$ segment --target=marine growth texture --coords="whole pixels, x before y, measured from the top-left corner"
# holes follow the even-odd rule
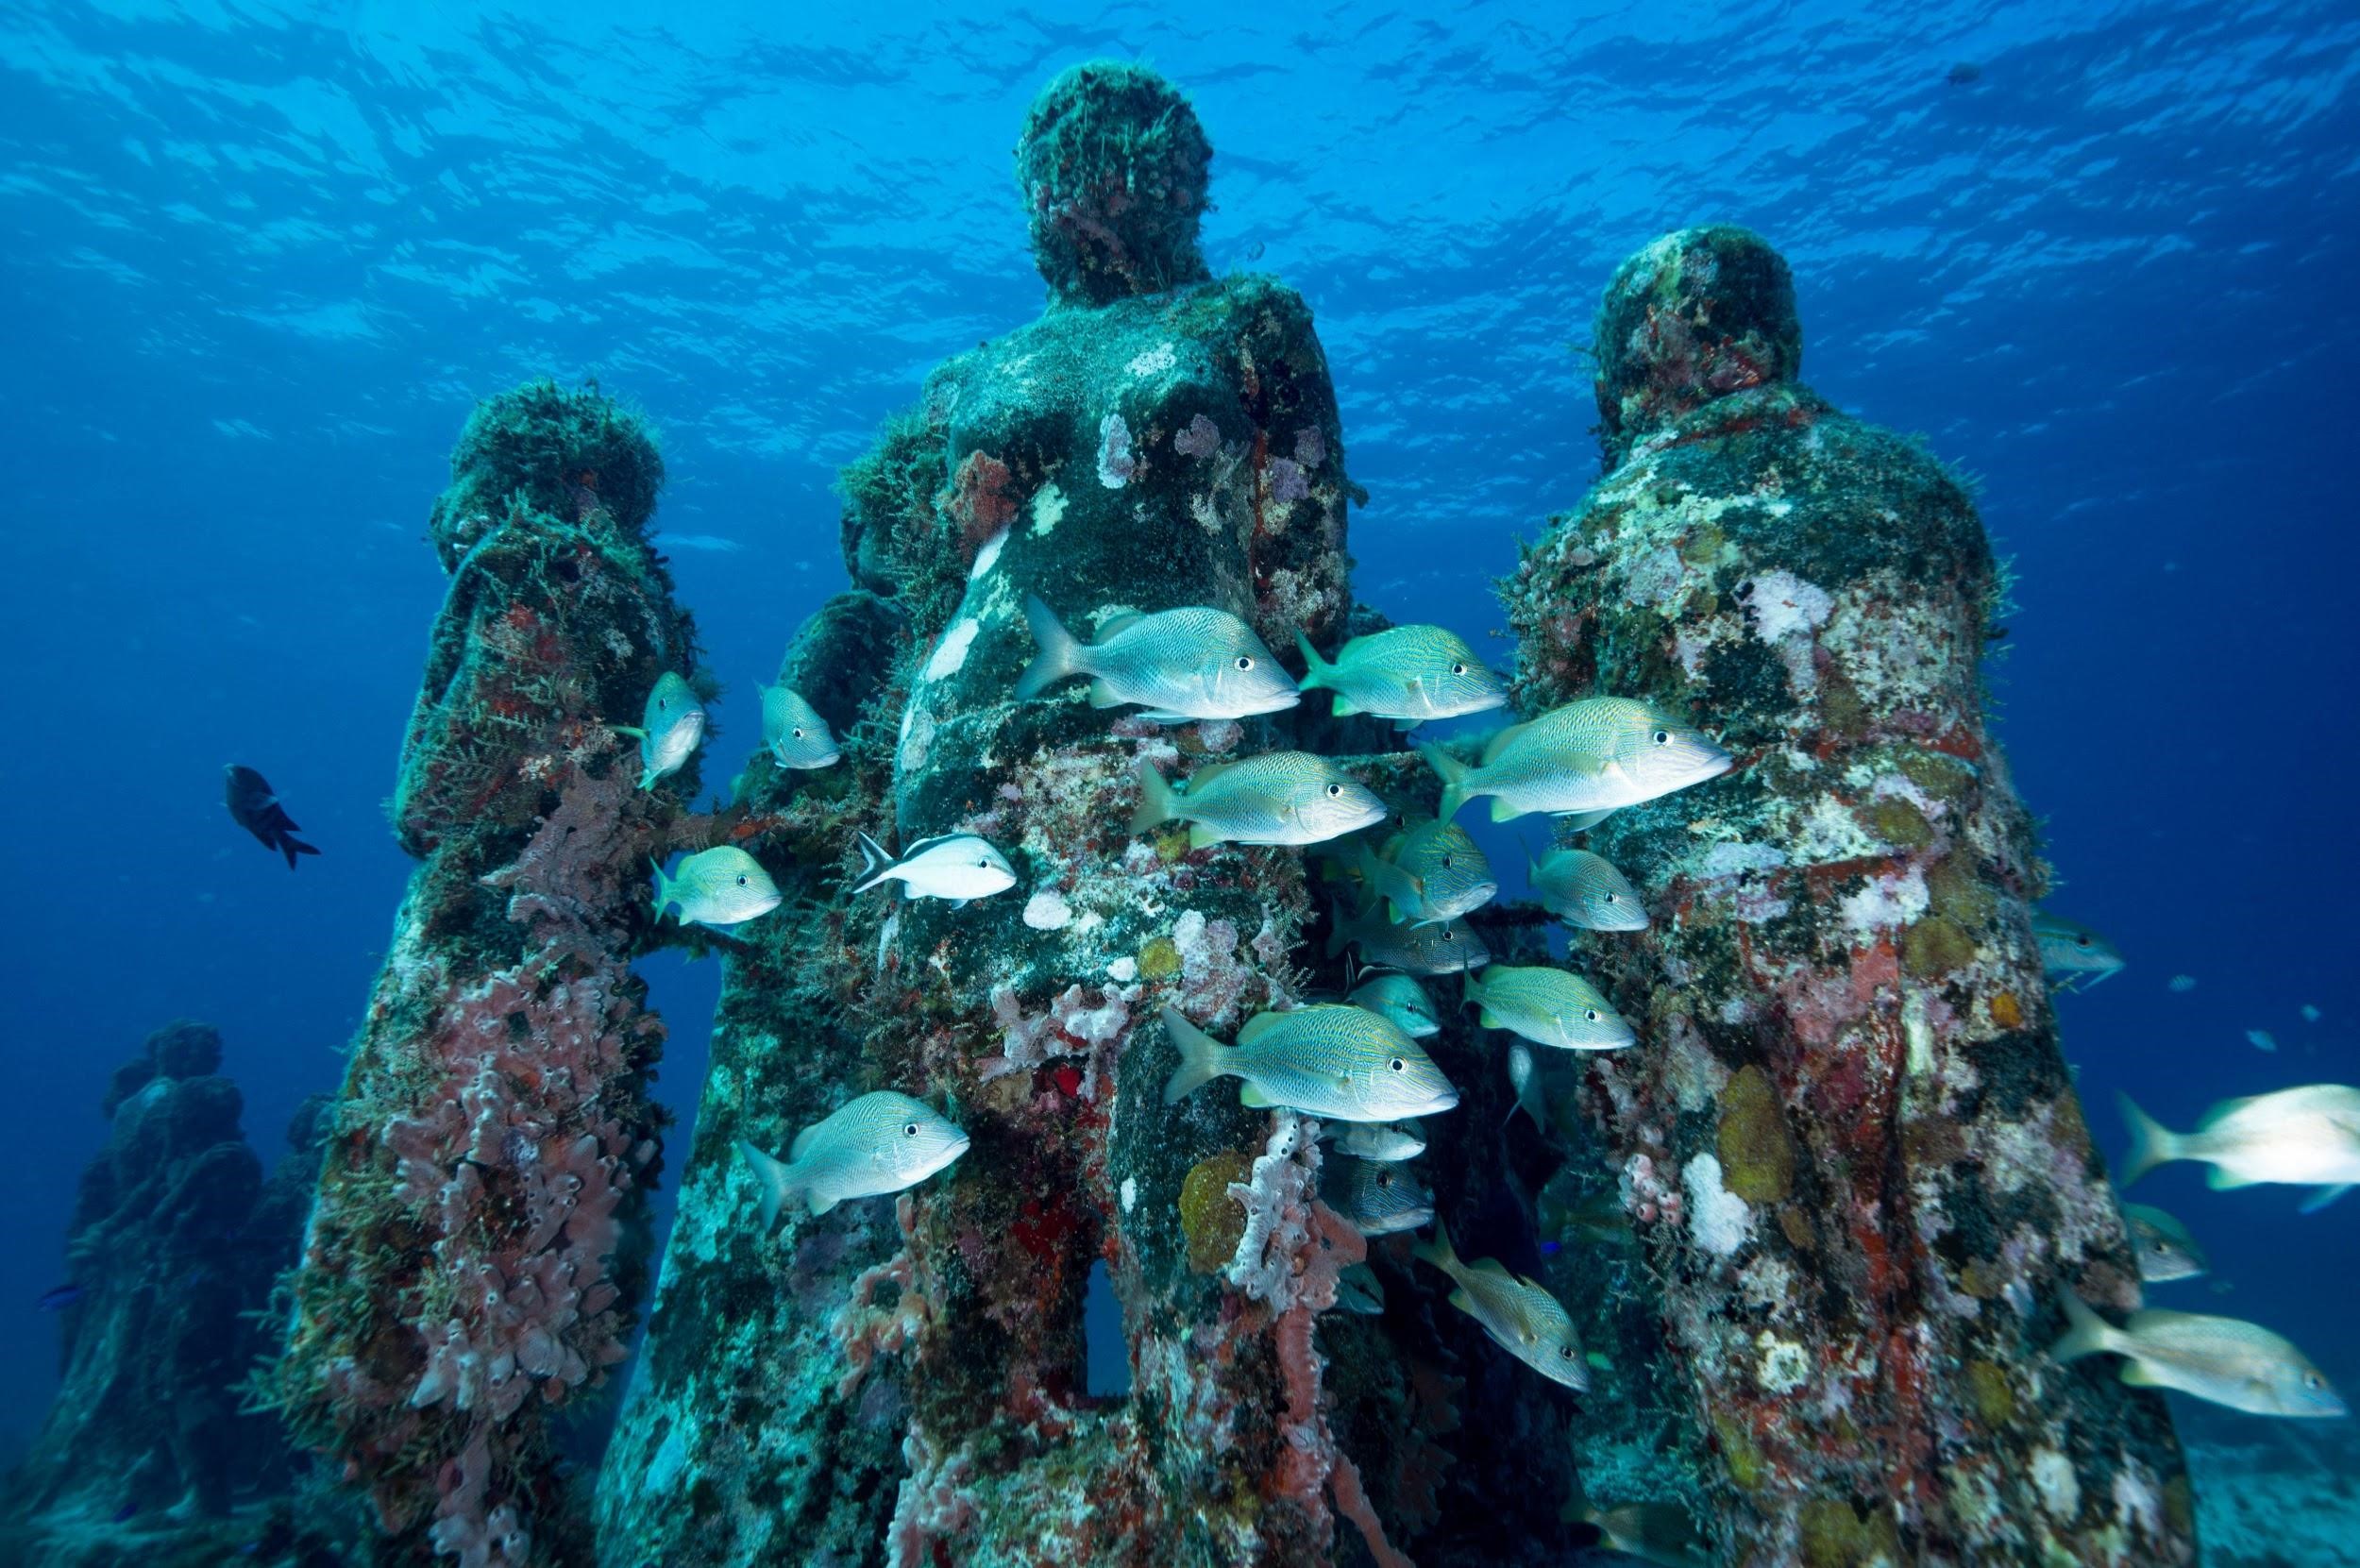
[[[1663,1336],[1653,1382],[1709,1458],[1701,1489],[1735,1563],[2183,1563],[2193,1560],[2188,1485],[2161,1399],[2048,1361],[2065,1291],[2116,1309],[2135,1304],[2138,1276],[2059,1046],[2028,912],[2047,875],[1984,713],[1979,664],[2004,586],[1966,489],[1915,444],[1843,415],[1795,379],[1801,342],[1786,264],[1759,237],[1731,228],[1666,235],[1624,263],[1597,317],[1597,396],[1610,471],[1530,553],[1507,589],[1526,711],[1602,691],[1653,700],[1716,729],[1740,767],[1713,787],[1618,813],[1588,838],[1648,894],[1655,921],[1644,934],[1577,938],[1577,949],[1647,1043],[1590,1064],[1581,1101],[1649,1264],[1642,1278]],[[1635,1484],[1665,1491],[1686,1482],[1667,1463]]]
[[[1039,260],[1060,299],[1040,320],[947,362],[846,477],[845,561],[858,582],[804,628],[782,671],[845,735],[838,767],[787,777],[756,761],[750,809],[778,827],[784,906],[733,942],[706,1087],[648,1341],[598,1490],[599,1560],[607,1564],[1318,1563],[1357,1551],[1398,1564],[1395,1537],[1435,1522],[1458,1383],[1442,1365],[1477,1338],[1462,1318],[1438,1331],[1404,1284],[1415,1364],[1384,1344],[1374,1321],[1332,1313],[1339,1273],[1369,1249],[1317,1196],[1321,1152],[1303,1119],[1209,1090],[1168,1108],[1159,1091],[1177,1058],[1154,1018],[1166,1003],[1225,1039],[1247,1016],[1306,989],[1301,945],[1312,907],[1298,851],[1222,845],[1190,851],[1184,828],[1130,835],[1140,763],[1176,773],[1216,754],[1386,742],[1307,713],[1167,729],[1087,705],[1082,682],[1019,703],[1030,593],[1085,634],[1101,609],[1219,606],[1283,647],[1297,626],[1332,649],[1351,614],[1342,545],[1350,485],[1328,368],[1303,300],[1267,278],[1212,280],[1110,266],[1076,294],[1066,252],[1042,243]],[[958,1164],[911,1191],[762,1228],[738,1139],[773,1151],[853,1095],[888,1087],[944,1107],[973,1139]],[[1202,184],[1175,191],[1090,160],[1129,158],[1194,119],[1172,90],[1129,67],[1090,67],[1058,79],[1035,110],[1020,169],[1058,153],[1064,190],[1125,195],[1125,256],[1142,231],[1192,229]],[[860,830],[894,846],[954,830],[984,835],[1016,864],[1019,886],[966,906],[850,893]],[[1555,1506],[1470,1463],[1474,1532],[1535,1550],[1568,1546]],[[1129,1395],[1093,1398],[1084,1383],[1084,1295],[1097,1265],[1120,1306]],[[1346,762],[1382,794],[1423,770],[1401,754]]]
[[[580,1561],[580,1509],[568,1518],[551,1422],[624,1356],[644,1269],[643,1202],[657,1161],[659,1120],[645,1088],[664,1034],[627,962],[647,929],[645,867],[667,851],[695,765],[654,792],[636,791],[636,748],[612,726],[633,722],[657,678],[693,664],[694,633],[645,534],[662,468],[643,426],[597,393],[533,384],[484,402],[467,424],[430,531],[451,577],[404,746],[392,813],[401,844],[419,859],[344,1078],[274,1389],[294,1427],[367,1493],[385,1537],[381,1560],[480,1565]]]

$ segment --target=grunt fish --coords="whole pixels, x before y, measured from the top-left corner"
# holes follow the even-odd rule
[[[1164,1102],[1170,1105],[1218,1076],[1232,1075],[1243,1079],[1239,1103],[1254,1107],[1284,1105],[1309,1116],[1362,1122],[1380,1122],[1450,1109],[1458,1102],[1456,1089],[1414,1041],[1387,1020],[1359,1007],[1332,1003],[1256,1015],[1239,1033],[1236,1045],[1226,1047],[1196,1028],[1175,1008],[1167,1004],[1159,1015],[1182,1060],[1164,1087]]]
[[[761,687],[764,744],[780,766],[793,769],[826,768],[839,760],[840,750],[826,720],[799,694],[784,684]]]
[[[1444,783],[1440,817],[1450,820],[1468,799],[1492,796],[1492,818],[1500,821],[1529,813],[1583,814],[1593,821],[1607,813],[1671,793],[1726,772],[1734,759],[1699,732],[1645,702],[1600,696],[1550,710],[1534,720],[1504,729],[1490,737],[1478,764],[1470,766],[1434,745],[1420,750]]]
[[[2207,1184],[2216,1190],[2265,1183],[2310,1186],[2323,1189],[2303,1206],[2306,1213],[2323,1206],[2360,1182],[2360,1088],[2338,1085],[2311,1085],[2214,1104],[2193,1133],[2173,1134],[2142,1111],[2125,1095],[2116,1096],[2132,1136],[2118,1185],[2127,1186],[2160,1164],[2192,1159],[2212,1166]]]
[[[1413,1038],[1424,1039],[1439,1033],[1441,1026],[1424,986],[1409,974],[1392,973],[1370,977],[1348,993],[1346,1001],[1383,1016]]]
[[[1130,825],[1134,835],[1172,820],[1188,820],[1191,849],[1222,842],[1266,845],[1304,845],[1321,842],[1383,820],[1384,802],[1327,759],[1301,751],[1284,751],[1200,767],[1182,787],[1175,787],[1144,760],[1140,763],[1141,800]]]
[[[637,788],[650,790],[657,780],[681,768],[697,750],[705,731],[706,716],[689,682],[676,672],[666,671],[657,680],[647,700],[640,727],[614,726],[615,733],[639,738],[643,770]]]
[[[1342,1214],[1364,1237],[1375,1237],[1416,1229],[1432,1222],[1434,1214],[1432,1200],[1405,1163],[1354,1158],[1344,1177]]]
[[[1381,856],[1372,852],[1364,842],[1356,845],[1356,862],[1365,883],[1379,891],[1391,903],[1392,919],[1425,925],[1459,917],[1490,902],[1499,890],[1487,857],[1465,831],[1446,822],[1431,820],[1393,837]]]
[[[1414,1123],[1364,1123],[1329,1121],[1321,1124],[1320,1140],[1332,1140],[1339,1152],[1360,1159],[1396,1162],[1409,1159],[1424,1152],[1427,1143]]]
[[[856,894],[892,879],[903,883],[903,898],[945,898],[960,903],[1003,892],[1016,884],[1016,871],[1001,851],[982,837],[969,834],[942,835],[917,841],[898,859],[864,833],[858,838],[864,859],[863,879],[851,889]]]
[[[2035,911],[2031,919],[2048,982],[2058,989],[2075,989],[2097,985],[2125,968],[2127,963],[2116,946],[2092,929],[2045,911]]]
[[[763,1234],[773,1228],[783,1207],[796,1200],[816,1217],[851,1199],[902,1191],[949,1166],[969,1149],[969,1135],[920,1101],[894,1091],[876,1091],[860,1096],[798,1134],[784,1162],[742,1139],[739,1148],[761,1186]]]
[[[1348,946],[1356,947],[1362,962],[1423,975],[1444,974],[1478,968],[1491,961],[1491,953],[1480,936],[1461,919],[1430,925],[1400,925],[1386,919],[1379,908],[1347,919],[1340,908],[1333,910],[1325,954],[1334,958]]]
[[[254,769],[238,765],[226,766],[226,803],[233,820],[268,848],[281,851],[290,870],[295,868],[298,855],[319,855],[319,849],[294,836],[299,830],[263,776]]]
[[[1527,851],[1528,878],[1537,901],[1550,913],[1575,928],[1604,932],[1626,932],[1645,929],[1650,921],[1639,892],[1610,861],[1593,852],[1576,848],[1553,848],[1536,864]]]
[[[1300,683],[1301,690],[1326,689],[1333,693],[1333,713],[1340,717],[1360,713],[1400,721],[1405,728],[1425,720],[1450,717],[1502,707],[1509,698],[1503,683],[1457,634],[1438,626],[1410,624],[1350,639],[1331,662],[1323,658],[1299,630],[1295,642],[1307,666]]]
[[[1642,1502],[1587,1513],[1583,1521],[1597,1528],[1608,1546],[1639,1561],[1665,1568],[1709,1568],[1713,1560],[1711,1551],[1686,1511],[1675,1504]]]
[[[1463,980],[1466,1000],[1480,1006],[1479,1021],[1485,1028],[1504,1028],[1538,1044],[1576,1051],[1616,1050],[1632,1044],[1637,1037],[1631,1027],[1596,988],[1581,977],[1549,966],[1522,967],[1492,965],[1479,976],[1470,973]]]
[[[1358,1315],[1380,1316],[1384,1308],[1384,1295],[1382,1285],[1372,1267],[1365,1261],[1349,1265],[1340,1272],[1337,1282],[1337,1307]]]
[[[2050,1356],[2064,1363],[2095,1354],[2117,1354],[2127,1359],[2118,1375],[2128,1385],[2174,1389],[2203,1400],[2253,1414],[2315,1418],[2345,1416],[2347,1407],[2321,1373],[2287,1340],[2250,1323],[2234,1319],[2152,1309],[2133,1313],[2122,1328],[2112,1326],[2069,1290],[2061,1298],[2070,1327],[2052,1346]]]
[[[1456,1255],[1446,1226],[1437,1221],[1434,1239],[1416,1243],[1412,1255],[1441,1270],[1456,1285],[1447,1300],[1473,1318],[1495,1342],[1551,1380],[1580,1391],[1590,1387],[1589,1371],[1573,1324],[1563,1306],[1537,1282],[1513,1275],[1495,1259],[1486,1258],[1465,1265]]]
[[[753,856],[738,847],[723,845],[687,856],[681,862],[677,874],[667,877],[660,864],[654,867],[654,909],[659,924],[667,905],[677,904],[680,921],[719,928],[734,927],[778,907],[784,897],[768,873]]]
[[[2200,1276],[2209,1271],[2209,1262],[2203,1251],[2182,1222],[2158,1207],[2125,1202],[2120,1206],[2132,1243],[2141,1279],[2148,1283],[2162,1283]]]
[[[1163,721],[1235,719],[1290,708],[1301,700],[1295,683],[1250,627],[1233,614],[1211,608],[1187,607],[1148,614],[1126,612],[1107,621],[1089,644],[1077,640],[1041,600],[1028,595],[1025,617],[1041,650],[1021,673],[1015,691],[1019,700],[1033,698],[1051,685],[1076,675],[1090,676],[1089,701],[1094,708],[1144,703],[1142,717]]]

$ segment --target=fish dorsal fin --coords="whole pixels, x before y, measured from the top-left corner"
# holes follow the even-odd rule
[[[1194,794],[1222,775],[1235,767],[1235,763],[1216,763],[1200,766],[1186,781],[1187,793]]]
[[[1514,1282],[1515,1277],[1496,1257],[1485,1257],[1465,1265],[1469,1272],[1489,1274],[1505,1281]]]
[[[2135,1337],[2144,1331],[2165,1331],[2186,1324],[2220,1321],[2200,1315],[2166,1309],[2149,1308],[2132,1313],[2124,1323],[2124,1331]]]
[[[1289,1015],[1273,1011],[1257,1014],[1241,1027],[1236,1037],[1236,1043],[1240,1046],[1250,1045],[1280,1025]]]
[[[790,1146],[788,1156],[789,1163],[796,1162],[801,1158],[818,1130],[818,1123],[802,1129],[797,1133]]]
[[[952,833],[934,835],[919,839],[906,845],[901,858],[905,863],[915,860],[926,852],[968,835]]]
[[[1144,612],[1127,609],[1117,612],[1105,619],[1098,628],[1092,640],[1092,646],[1103,645],[1126,631],[1134,627],[1146,618]]]
[[[1530,727],[1530,721],[1504,727],[1487,737],[1480,757],[1481,764],[1488,765],[1494,761],[1505,748]]]
[[[2200,1132],[2209,1130],[2241,1111],[2256,1104],[2267,1096],[2248,1096],[2219,1102],[2211,1106],[2199,1121],[2196,1130]]]

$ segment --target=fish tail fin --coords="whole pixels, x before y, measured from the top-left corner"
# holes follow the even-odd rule
[[[2119,1347],[2120,1332],[2108,1324],[2069,1288],[2060,1297],[2068,1324],[2068,1330],[2050,1346],[2049,1354],[2056,1361],[2068,1362],[2086,1356],[2113,1351]]]
[[[1423,880],[1402,869],[1399,865],[1377,856],[1363,840],[1356,843],[1357,868],[1374,891],[1391,903],[1392,922],[1400,923],[1414,914],[1422,914],[1424,906]]]
[[[856,835],[864,862],[861,874],[863,878],[851,891],[855,893],[863,892],[884,881],[893,867],[894,857],[865,832]]]
[[[1435,744],[1429,743],[1419,747],[1419,753],[1441,779],[1443,784],[1438,815],[1441,821],[1446,823],[1452,820],[1470,795],[1468,783],[1472,768]]]
[[[652,765],[643,766],[643,771],[635,789],[641,791],[650,791],[660,776]]]
[[[673,900],[673,884],[660,863],[651,859],[651,867],[654,882],[654,913],[656,923],[660,926],[667,906]]]
[[[632,739],[645,739],[647,733],[642,727],[611,724],[607,727],[616,734]]]
[[[1020,675],[1014,693],[1020,700],[1032,698],[1057,682],[1084,671],[1083,646],[1037,596],[1027,595],[1024,609],[1027,624],[1040,649]]]
[[[1298,689],[1306,691],[1325,686],[1334,670],[1332,663],[1322,658],[1302,630],[1298,628],[1293,632],[1296,645],[1306,665],[1306,674],[1297,681]]]
[[[2131,1134],[2131,1145],[2125,1155],[2117,1185],[2126,1187],[2157,1166],[2183,1157],[2180,1138],[2140,1109],[2126,1093],[2117,1093],[2117,1102]]]
[[[1167,1105],[1174,1104],[1224,1071],[1219,1054],[1223,1049],[1219,1042],[1188,1021],[1176,1008],[1167,1003],[1158,1014],[1170,1039],[1180,1054],[1180,1064],[1164,1085],[1163,1101]]]
[[[321,852],[317,848],[295,837],[290,833],[281,833],[279,844],[289,869],[295,869],[298,855],[317,855]]]
[[[1412,1244],[1411,1255],[1455,1276],[1459,1266],[1459,1261],[1444,1222],[1437,1215],[1434,1223],[1434,1231],[1431,1239],[1420,1239]]]
[[[2300,1206],[2299,1212],[2303,1215],[2314,1214],[2333,1204],[2352,1190],[2354,1184],[2342,1184],[2319,1188]]]
[[[1143,759],[1139,765],[1140,801],[1132,817],[1129,831],[1135,835],[1143,834],[1157,826],[1174,819],[1177,815],[1176,798],[1171,784],[1151,763]]]
[[[798,1189],[789,1163],[779,1159],[748,1141],[740,1140],[738,1148],[757,1180],[761,1198],[761,1234],[767,1236],[775,1227],[782,1209]]]

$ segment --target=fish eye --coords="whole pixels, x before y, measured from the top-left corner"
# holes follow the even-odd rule
[[[1441,860],[1441,868],[1448,869],[1452,868],[1453,864],[1453,857],[1447,854]]]
[[[748,878],[741,874],[736,879],[736,885],[740,886],[744,886],[748,885]]]
[[[1389,1066],[1393,1072],[1402,1072],[1406,1071],[1407,1065],[1404,1059],[1397,1057],[1391,1059]]]
[[[1598,1022],[1598,1010],[1594,1007],[1584,1007],[1581,1011],[1581,1016],[1593,1023]]]
[[[2326,1386],[2324,1378],[2315,1372],[2305,1374],[2303,1380],[2304,1387],[2314,1391],[2322,1389]]]
[[[1456,942],[1458,938],[1458,934],[1455,930],[1445,926],[1441,932],[1441,939],[1446,942]]]
[[[2092,946],[2092,938],[2086,935],[2076,936],[2075,940],[2077,947],[2086,949]]]
[[[978,868],[989,868],[990,865],[990,860],[986,857],[985,858],[979,858],[976,863]]]
[[[1381,1172],[1376,1178],[1377,1185],[1384,1188],[1390,1188],[1393,1179],[1391,1172]]]
[[[796,727],[791,730],[791,737],[799,739],[803,737],[805,732],[800,727]]]
[[[1340,797],[1342,792],[1342,787],[1340,784],[1330,783],[1326,787],[1326,794],[1331,798]]]
[[[1619,895],[1611,892],[1609,892],[1604,895],[1604,902],[1610,904],[1619,902]]]
[[[1569,1345],[1559,1346],[1559,1355],[1561,1358],[1569,1360],[1573,1358],[1574,1353],[1573,1348]]]
[[[903,1129],[906,1136],[914,1138],[919,1134],[919,1124],[914,1121],[905,1124]]]
[[[1454,663],[1450,667],[1450,673],[1454,676],[1464,676],[1467,671],[1467,666],[1462,663]]]
[[[1652,738],[1654,744],[1660,747],[1670,745],[1671,735],[1668,731],[1660,729],[1654,732]]]
[[[1256,661],[1249,655],[1239,655],[1235,661],[1235,667],[1241,671],[1250,671],[1254,666]]]

